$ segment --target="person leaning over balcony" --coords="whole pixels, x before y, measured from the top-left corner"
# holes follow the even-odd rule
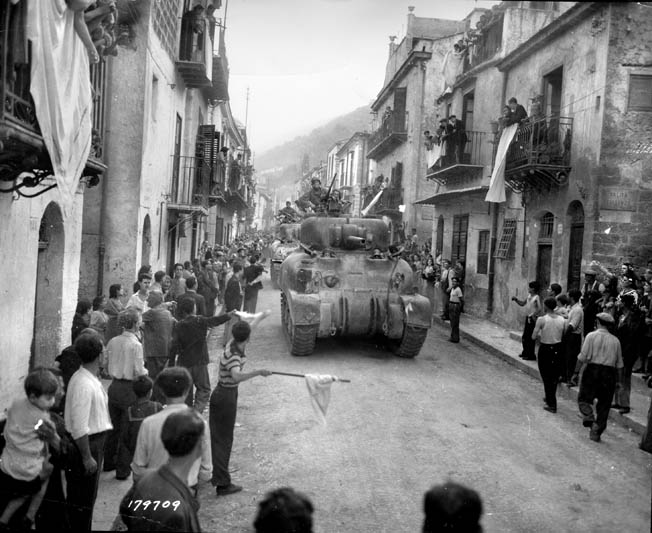
[[[532,338],[532,333],[534,329],[537,318],[542,314],[542,307],[539,294],[541,288],[539,281],[533,281],[529,283],[528,297],[524,300],[520,300],[515,296],[510,299],[515,302],[521,307],[525,306],[526,317],[522,339],[523,350],[519,358],[526,360],[536,360],[535,351],[535,342]]]
[[[511,97],[508,101],[508,105],[511,111],[510,116],[509,125],[514,124],[521,124],[528,116],[526,111],[524,107],[518,103],[517,98]]]
[[[439,162],[440,166],[448,166],[449,154],[451,153],[450,144],[450,136],[452,128],[445,117],[439,120],[439,126],[436,132],[436,141],[438,145],[440,145],[441,149]]]

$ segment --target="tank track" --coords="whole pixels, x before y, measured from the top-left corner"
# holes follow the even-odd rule
[[[400,357],[407,358],[413,358],[418,355],[424,343],[427,336],[428,328],[406,325],[404,331],[400,344],[395,351],[395,354]]]

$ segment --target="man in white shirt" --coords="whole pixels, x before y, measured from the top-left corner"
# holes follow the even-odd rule
[[[100,472],[102,468],[106,433],[113,428],[109,416],[107,395],[98,377],[100,357],[104,348],[99,334],[83,333],[75,340],[74,348],[83,365],[72,375],[67,390],[64,417],[66,428],[75,440],[81,456],[82,464],[74,465],[66,471],[67,481],[67,502],[69,506],[71,527],[73,531],[90,531]]]
[[[136,377],[147,374],[144,364],[143,348],[136,335],[140,325],[140,316],[137,310],[133,308],[129,308],[119,314],[118,322],[124,329],[122,334],[110,340],[107,347],[108,369],[112,382],[108,389],[109,411],[113,428],[107,438],[105,453],[106,458],[104,470],[109,471],[116,469],[116,479],[125,480],[130,474],[129,457],[127,450],[123,448],[121,435],[126,428],[123,423],[128,407],[137,400],[133,387],[133,381]]]
[[[128,301],[126,308],[135,308],[138,312],[140,316],[149,309],[147,303],[147,299],[152,279],[150,273],[142,273],[138,275],[139,291],[132,295]]]
[[[451,277],[451,286],[449,290],[449,314],[451,330],[451,335],[449,340],[454,343],[459,343],[459,325],[460,317],[463,301],[463,294],[459,284],[459,277]]]
[[[144,419],[139,430],[135,451],[131,465],[134,483],[137,483],[147,470],[157,468],[167,463],[169,455],[161,439],[161,430],[165,421],[170,414],[188,408],[185,403],[186,397],[192,385],[192,379],[189,372],[183,366],[165,368],[158,376],[156,380],[156,385],[165,397],[165,406],[163,410]],[[187,482],[189,487],[195,488],[200,480],[204,482],[210,480],[212,476],[212,463],[209,428],[206,424],[201,447],[201,457],[196,460],[189,472]]]

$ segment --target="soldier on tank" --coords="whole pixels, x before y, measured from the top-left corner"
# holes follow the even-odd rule
[[[313,211],[317,211],[323,209],[323,203],[327,196],[327,192],[321,185],[321,181],[317,178],[313,178],[311,181],[311,189],[298,200],[296,202],[297,206],[304,210],[312,209]]]

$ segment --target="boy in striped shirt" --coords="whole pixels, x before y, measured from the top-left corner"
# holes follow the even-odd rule
[[[215,487],[217,496],[232,494],[241,491],[242,487],[231,482],[228,465],[230,460],[237,409],[238,384],[257,376],[267,377],[272,373],[268,370],[258,370],[250,372],[242,372],[246,360],[245,348],[250,338],[251,333],[262,320],[271,314],[269,310],[255,315],[251,323],[240,321],[233,325],[231,341],[227,344],[219,363],[219,381],[212,393],[210,398],[209,421],[213,467],[213,475],[212,482]]]

